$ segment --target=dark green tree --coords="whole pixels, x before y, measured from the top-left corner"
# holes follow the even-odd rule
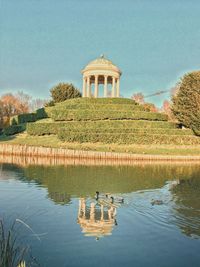
[[[59,84],[55,86],[50,90],[52,98],[55,103],[62,102],[68,99],[81,97],[81,94],[79,90],[72,85],[74,84],[64,83],[59,83]]]
[[[181,80],[180,85],[179,83],[179,88],[174,96],[173,95],[172,102],[172,111],[175,116],[179,122],[183,125],[192,129],[193,129],[196,134],[200,133],[200,113],[199,115],[200,107],[200,71],[195,71],[185,75]]]

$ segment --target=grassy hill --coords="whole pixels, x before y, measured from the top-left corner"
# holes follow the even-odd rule
[[[160,113],[151,112],[147,110],[141,105],[130,99],[118,98],[100,98],[96,99],[92,98],[79,98],[77,99],[73,99],[57,104],[53,107],[40,111],[40,120],[27,123],[27,133],[31,136],[56,135],[63,142],[74,142],[83,143],[87,142],[92,143],[102,143],[107,144],[111,143],[122,144],[154,144],[191,145],[200,144],[200,138],[196,137],[190,129],[181,129],[179,125],[168,121],[167,115]]]
[[[179,124],[168,121],[167,115],[160,113],[151,112],[141,105],[130,99],[118,98],[100,98],[96,99],[92,98],[78,98],[65,101],[54,106],[37,110],[35,113],[18,115],[11,119],[11,126],[5,130],[4,136],[0,136],[0,142],[15,144],[23,144],[41,146],[60,147],[64,147],[72,149],[78,149],[127,152],[135,153],[158,154],[187,155],[197,155],[200,150],[200,138],[195,136],[190,129],[181,129]],[[23,132],[25,134],[16,134]]]

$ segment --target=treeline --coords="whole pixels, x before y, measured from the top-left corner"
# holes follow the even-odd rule
[[[19,92],[15,94],[11,93],[7,93],[3,95],[0,96],[0,129],[4,128],[8,126],[10,121],[10,118],[16,115],[28,113],[32,112],[44,106],[47,101],[39,98],[35,99],[33,99],[30,95],[26,94],[22,91]]]

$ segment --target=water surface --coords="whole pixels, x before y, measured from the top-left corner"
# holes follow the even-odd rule
[[[32,253],[37,259],[42,267],[69,266],[156,266],[167,267],[200,266],[200,165],[148,165],[126,166],[62,166],[18,165],[5,163],[0,165],[0,217],[7,223],[17,218],[26,221],[37,235],[33,234],[28,229],[24,229],[23,236],[32,247]],[[112,204],[106,199],[95,201],[95,191],[99,191],[103,194],[110,193],[115,199],[123,197],[125,202]]]

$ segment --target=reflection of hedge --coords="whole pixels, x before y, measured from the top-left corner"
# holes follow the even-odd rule
[[[12,125],[7,128],[4,129],[4,134],[7,135],[13,135],[24,131],[26,127],[25,124],[22,124],[18,125]]]
[[[69,110],[65,108],[63,108],[57,107],[52,109],[51,114],[51,118],[55,120],[56,121],[60,121],[81,120],[98,120],[111,119],[116,120],[123,119],[144,120],[146,120],[167,121],[168,118],[167,115],[159,113],[155,113],[140,111],[142,112],[125,111],[121,110],[117,111],[111,110],[99,110],[83,109],[77,110],[79,109],[74,109]]]
[[[152,134],[124,133],[89,133],[73,132],[68,130],[64,128],[63,128],[58,132],[58,136],[60,140],[70,142],[91,142],[96,143],[94,142],[108,143],[131,144],[173,144],[178,145],[182,144],[186,145],[195,144],[200,144],[200,140],[198,137],[192,136],[176,135],[156,134]]]
[[[200,166],[194,165],[189,166],[187,165],[177,165],[169,164],[163,165],[151,164],[153,165],[139,166],[83,166],[79,165],[73,166],[62,166],[58,165],[53,167],[49,166],[30,165],[23,169],[17,170],[21,172],[24,171],[24,179],[31,181],[33,180],[41,186],[47,188],[50,196],[55,195],[55,192],[66,196],[67,199],[72,196],[81,197],[87,197],[89,196],[94,197],[95,193],[97,190],[103,193],[126,193],[141,190],[160,188],[164,186],[166,181],[174,179],[183,179],[185,180],[199,172],[200,172]],[[196,198],[192,198],[194,205],[197,204]],[[187,191],[183,190],[181,191],[187,197]],[[200,187],[192,187],[196,189]]]

